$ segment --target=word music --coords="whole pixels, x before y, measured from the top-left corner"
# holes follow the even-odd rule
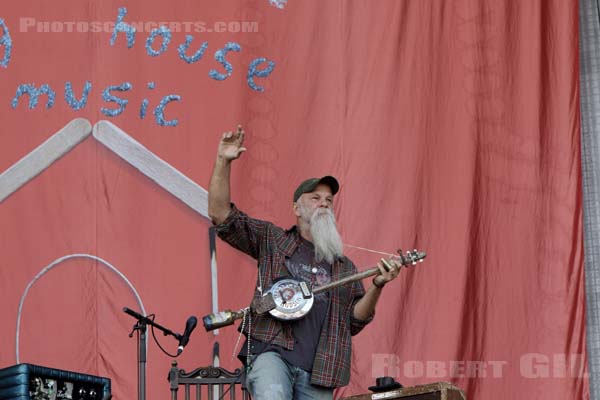
[[[17,89],[16,94],[11,103],[13,109],[17,107],[20,97],[25,94],[29,94],[29,109],[34,109],[37,105],[41,94],[45,94],[48,99],[46,106],[47,110],[51,108],[55,105],[56,92],[47,84],[42,85],[38,88],[32,84],[21,84]],[[120,108],[112,109],[103,107],[99,110],[108,117],[115,117],[122,113],[129,102],[129,100],[115,96],[112,92],[123,92],[131,90],[133,87],[132,83],[126,82],[120,85],[107,86],[102,93],[103,100],[108,103],[116,103]],[[86,106],[89,93],[92,87],[92,83],[86,80],[82,93],[80,101],[74,95],[71,82],[66,82],[64,92],[65,102],[74,110],[78,110],[82,109]],[[178,119],[166,120],[164,116],[165,112],[165,107],[172,101],[179,101],[181,98],[177,95],[168,95],[163,97],[152,113],[155,115],[156,123],[161,126],[177,126]],[[140,118],[144,120],[149,103],[149,99],[144,99],[140,106]],[[148,89],[155,89],[155,82],[148,82]]]
[[[21,97],[27,94],[29,98],[29,109],[34,109],[38,104],[39,98],[42,94],[47,97],[46,108],[49,109],[55,105],[56,93],[48,84],[43,84],[38,87],[32,83],[24,83],[17,86],[16,93],[11,102],[11,106],[14,110],[18,105]],[[115,103],[119,108],[110,108],[102,107],[100,111],[108,117],[115,117],[123,113],[129,101],[116,95],[130,90],[134,87],[129,81],[116,85],[110,85],[102,91],[102,99],[108,103]],[[231,52],[239,52],[243,49],[238,43],[229,42],[215,52],[214,59],[222,66],[223,72],[213,68],[208,72],[209,77],[217,81],[224,81],[233,74],[233,66],[225,57]],[[255,91],[263,92],[265,88],[255,82],[255,78],[266,78],[274,71],[275,63],[263,57],[259,57],[250,62],[247,69],[246,78],[249,88]],[[171,41],[172,34],[168,27],[162,25],[149,33],[145,43],[146,51],[149,56],[156,57],[166,52]],[[124,35],[127,42],[127,49],[131,48],[135,45],[136,27],[123,21],[128,10],[124,7],[118,9],[118,15],[110,41],[110,46],[114,46],[119,34]],[[66,103],[74,110],[80,110],[86,106],[88,97],[92,87],[92,82],[85,81],[80,98],[75,96],[71,82],[65,82],[64,97]],[[189,56],[188,52],[194,39],[192,35],[186,35],[185,42],[180,44],[177,49],[179,57],[188,64],[193,64],[201,60],[208,47],[208,41],[202,42],[197,50]],[[176,126],[180,122],[176,119],[166,120],[165,115],[165,108],[172,102],[182,101],[178,94],[170,94],[163,97],[153,110],[156,123],[160,126]],[[0,58],[0,67],[8,68],[11,58],[13,44],[8,27],[0,17],[0,49],[4,48],[4,56]],[[140,103],[139,116],[143,120],[147,113],[150,101],[146,98]],[[147,88],[151,90],[156,87],[156,82],[147,82]],[[160,37],[160,48],[156,43]]]

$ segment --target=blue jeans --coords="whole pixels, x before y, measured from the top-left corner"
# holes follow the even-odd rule
[[[333,389],[311,385],[310,380],[310,373],[300,368],[291,365],[284,361],[278,353],[270,351],[261,354],[253,358],[251,369],[247,375],[247,386],[253,400],[331,400],[333,397]]]

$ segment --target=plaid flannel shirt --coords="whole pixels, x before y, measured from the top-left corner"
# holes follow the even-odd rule
[[[358,281],[332,289],[326,319],[320,337],[311,375],[311,384],[327,387],[338,387],[348,385],[350,377],[352,344],[351,336],[357,334],[372,320],[373,316],[364,321],[355,319],[353,315],[354,304],[366,293],[362,284]],[[279,278],[291,276],[285,264],[285,259],[291,257],[300,242],[299,232],[295,226],[287,231],[268,222],[252,218],[239,210],[232,203],[232,210],[226,220],[215,228],[219,237],[232,246],[257,260],[260,272],[254,297],[261,296],[257,286],[262,287],[264,292]],[[272,343],[291,350],[295,344],[291,325],[267,316],[252,316],[251,324],[252,328],[251,337],[266,343]],[[332,264],[332,281],[357,272],[356,267],[345,255]],[[243,332],[248,335],[247,324]]]

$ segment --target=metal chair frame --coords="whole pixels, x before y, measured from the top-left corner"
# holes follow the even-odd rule
[[[192,387],[195,387],[195,400],[202,400],[203,387],[207,387],[205,400],[219,400],[223,399],[236,400],[236,387],[241,387],[242,400],[250,400],[251,398],[248,392],[242,385],[244,375],[243,370],[239,368],[232,372],[223,368],[210,366],[198,368],[188,373],[184,369],[179,369],[176,361],[173,361],[169,374],[169,378],[171,394],[171,400],[177,400],[179,386],[184,386],[185,400],[192,400],[191,395]]]

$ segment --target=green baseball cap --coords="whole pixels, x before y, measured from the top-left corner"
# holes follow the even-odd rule
[[[321,178],[311,178],[304,181],[297,188],[294,193],[293,201],[296,202],[302,194],[307,193],[313,192],[319,184],[324,184],[330,187],[333,195],[335,195],[339,190],[339,184],[337,180],[332,176],[325,176]]]

